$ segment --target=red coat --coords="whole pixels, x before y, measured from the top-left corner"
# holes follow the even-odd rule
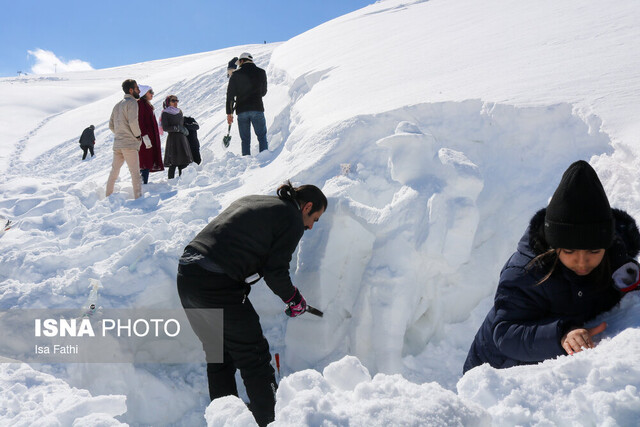
[[[144,99],[138,99],[138,105],[139,109],[138,118],[140,128],[142,136],[146,135],[150,138],[152,146],[149,150],[142,141],[140,148],[139,155],[140,169],[148,169],[152,172],[163,171],[164,167],[162,157],[160,136],[158,126],[153,107]]]

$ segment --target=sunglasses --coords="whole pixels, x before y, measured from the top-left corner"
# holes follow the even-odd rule
[[[171,103],[176,102],[176,103],[180,101],[177,99],[171,99],[169,102]]]

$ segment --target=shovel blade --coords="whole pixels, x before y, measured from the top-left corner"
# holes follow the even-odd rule
[[[306,311],[309,313],[319,317],[323,317],[323,312],[313,307],[308,305]]]

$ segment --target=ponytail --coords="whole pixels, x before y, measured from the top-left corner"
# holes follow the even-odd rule
[[[281,199],[295,201],[301,206],[309,202],[312,202],[312,208],[309,214],[313,213],[320,210],[327,210],[328,202],[326,197],[319,188],[314,185],[302,185],[298,187],[293,187],[290,180],[288,180],[277,189],[277,196]]]
[[[296,200],[296,190],[288,179],[284,184],[279,187],[278,186],[277,193],[278,197],[283,200],[292,200],[292,201]]]

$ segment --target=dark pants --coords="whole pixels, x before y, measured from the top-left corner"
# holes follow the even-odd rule
[[[172,179],[176,176],[175,175],[176,166],[170,166],[168,169],[168,179]],[[178,166],[179,174],[179,176],[181,176],[182,170],[187,167],[185,166]]]
[[[268,343],[262,332],[258,315],[247,297],[250,287],[243,282],[238,282],[223,274],[213,273],[203,269],[196,264],[179,265],[177,279],[178,291],[183,308],[222,308],[224,327],[224,363],[207,363],[207,372],[210,398],[213,399],[229,395],[239,396],[235,380],[235,371],[239,368],[250,402],[249,407],[260,427],[274,421],[275,394],[277,387],[275,380],[275,372],[271,364],[271,356]],[[207,352],[207,334],[197,322],[192,322],[192,328],[203,343],[203,349]]]
[[[149,175],[150,171],[149,169],[140,169],[140,172],[143,184],[147,184],[148,182]]]
[[[82,146],[81,148],[83,151],[83,155],[82,160],[85,160],[87,156],[87,155],[88,150],[93,158],[94,154],[94,147],[92,146]]]

